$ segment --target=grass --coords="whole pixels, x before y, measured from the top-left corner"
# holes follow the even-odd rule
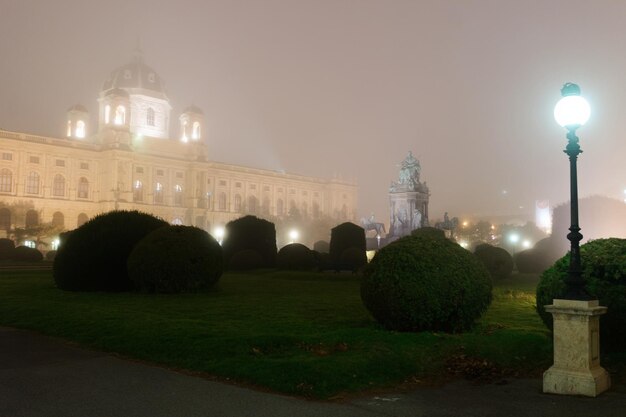
[[[399,333],[384,330],[371,318],[360,300],[358,276],[348,274],[296,272],[256,271],[252,274],[230,273],[223,275],[215,292],[198,294],[162,295],[64,292],[55,288],[50,271],[2,269],[0,273],[0,324],[33,330],[46,334],[61,337],[95,349],[281,392],[317,398],[325,398],[368,389],[393,387],[406,381],[436,379],[458,373],[473,377],[535,374],[551,364],[551,337],[535,312],[534,288],[537,281],[537,275],[518,275],[494,287],[494,302],[472,332],[456,335],[432,333]]]

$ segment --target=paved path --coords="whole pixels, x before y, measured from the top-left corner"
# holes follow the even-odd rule
[[[515,416],[626,417],[626,387],[619,387],[594,399],[541,394],[541,380],[513,380],[504,385],[472,385],[466,382],[457,382],[436,388],[423,388],[407,393],[369,396],[344,402],[317,402],[261,392],[206,380],[157,367],[120,359],[106,354],[77,348],[62,341],[30,332],[0,327],[0,417],[128,417],[141,416],[266,417],[384,417],[395,416],[402,417],[495,416]]]

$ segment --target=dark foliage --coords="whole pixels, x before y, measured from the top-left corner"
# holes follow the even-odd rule
[[[487,244],[484,244],[477,246],[474,253],[477,257],[486,267],[494,281],[507,278],[511,275],[514,265],[512,256],[504,249]]]
[[[11,259],[15,261],[34,262],[38,262],[43,260],[43,255],[39,250],[25,246],[17,246],[13,251],[11,255]]]
[[[357,248],[361,250],[365,253],[366,249],[366,245],[365,232],[363,228],[355,224],[349,222],[345,222],[331,229],[331,238],[329,250],[331,261],[337,264],[341,261],[341,256],[346,249],[351,248]]]
[[[240,251],[231,256],[228,267],[232,270],[247,270],[256,269],[264,267],[264,261],[260,254],[256,250],[250,249],[247,249]]]
[[[343,251],[341,255],[339,263],[340,267],[336,269],[345,269],[350,270],[354,272],[358,271],[360,268],[367,264],[367,257],[365,251],[359,248],[352,247]]]
[[[309,270],[314,268],[317,264],[314,252],[304,245],[297,243],[292,243],[281,248],[277,255],[277,266],[279,269],[292,270]]]
[[[600,329],[601,337],[601,345],[604,349],[612,351],[626,351],[626,288],[626,239],[611,238],[592,241],[580,247],[583,277],[586,281],[586,289],[589,294],[599,299],[600,305],[608,307],[607,315],[602,316]],[[537,287],[537,311],[548,328],[552,328],[552,314],[545,312],[545,305],[553,304],[553,299],[561,296],[565,288],[564,282],[569,266],[569,253],[556,262],[553,266],[544,272]]]
[[[230,268],[233,263],[230,259],[239,252],[247,250],[254,250],[261,258],[261,263],[256,267],[275,267],[277,250],[276,241],[276,231],[273,223],[253,216],[245,216],[230,222],[226,225],[226,235],[222,246],[224,253],[225,263]]]
[[[135,288],[128,275],[126,263],[129,255],[136,243],[157,228],[167,226],[167,222],[148,214],[135,211],[112,211],[94,217],[77,229],[63,236],[53,267],[53,273],[55,281],[58,287],[65,290],[84,291],[126,291]]]
[[[127,261],[128,273],[136,288],[144,292],[168,293],[193,292],[204,290],[213,286],[219,279],[223,271],[223,256],[222,249],[218,242],[204,230],[195,227],[185,226],[168,226],[159,228],[151,232],[134,247]]]
[[[314,250],[320,253],[329,253],[330,251],[330,246],[329,242],[321,240],[320,241],[316,241],[313,246],[313,250]]]
[[[422,227],[417,229],[416,229],[411,232],[411,235],[416,236],[429,236],[435,238],[440,238],[444,239],[445,238],[445,234],[444,230],[433,227]]]
[[[492,284],[489,273],[481,262],[472,254],[450,240],[426,235],[401,238],[380,250],[365,268],[361,289],[361,296],[365,306],[376,320],[387,329],[403,331],[433,331],[460,332],[471,328],[476,320],[483,314],[490,304]]]
[[[57,252],[56,250],[51,250],[47,252],[45,256],[45,259],[49,261],[53,261],[55,259]]]
[[[10,259],[15,248],[15,245],[13,240],[5,238],[0,238],[0,260],[6,259]]]

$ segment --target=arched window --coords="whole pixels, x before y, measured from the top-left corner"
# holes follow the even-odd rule
[[[301,213],[303,217],[307,217],[308,215],[308,206],[306,201],[304,202],[302,202],[301,209]]]
[[[67,132],[66,136],[69,137],[71,137],[72,133],[72,123],[69,119],[67,122]]]
[[[241,212],[242,208],[242,200],[240,195],[238,194],[236,194],[234,200],[234,211],[237,212]]]
[[[65,195],[65,178],[60,174],[56,174],[53,181],[53,186],[52,195],[55,197],[64,197]]]
[[[296,204],[294,200],[290,200],[289,206],[289,210],[288,215],[293,216],[297,214],[298,212],[298,210]]]
[[[10,230],[11,228],[11,214],[10,209],[2,207],[4,208],[0,208],[0,230]]]
[[[163,202],[163,186],[161,183],[157,182],[155,186],[154,195],[154,202],[157,204],[162,204]]]
[[[38,173],[33,171],[34,172],[30,172],[27,178],[26,187],[26,193],[31,194],[39,194],[40,182],[40,178]]]
[[[314,202],[312,206],[312,214],[314,219],[319,219],[320,215],[319,204],[316,202]]]
[[[84,138],[86,134],[85,127],[85,122],[81,120],[78,120],[76,124],[76,126],[75,137],[80,138]]]
[[[277,201],[276,210],[276,215],[278,216],[282,216],[284,213],[284,204],[282,199],[278,199]]]
[[[219,194],[218,199],[218,210],[223,211],[227,210],[226,209],[226,194],[222,192],[222,193]]]
[[[155,112],[153,108],[149,107],[147,110],[146,122],[148,126],[155,126]]]
[[[8,169],[2,169],[0,172],[0,192],[7,192],[7,193],[12,191],[12,172]]]
[[[197,121],[196,120],[193,124],[192,131],[192,139],[196,140],[201,138],[201,130],[200,123]]]
[[[123,125],[125,124],[126,114],[126,110],[124,106],[120,105],[118,105],[116,109],[114,123],[117,125]]]
[[[81,213],[78,215],[77,222],[77,227],[79,227],[81,226],[88,221],[88,217],[85,213]]]
[[[186,143],[187,142],[188,142],[187,130],[188,124],[187,120],[184,120],[182,123],[181,141]]]
[[[25,225],[27,228],[37,226],[39,223],[39,217],[38,213],[34,210],[31,209],[26,212],[25,221]]]
[[[84,199],[88,198],[89,192],[89,184],[88,180],[84,177],[79,178],[77,193],[78,198],[84,198]]]
[[[111,106],[107,104],[105,107],[104,112],[104,123],[109,125],[110,121]]]
[[[178,218],[174,218],[176,219],[173,219],[172,224],[175,225],[182,225],[183,223],[182,219]]]
[[[181,186],[177,184],[174,188],[174,204],[178,206],[181,206],[183,201],[183,190]]]
[[[270,201],[268,197],[266,197],[263,199],[262,208],[262,214],[267,216],[268,215],[270,214]]]
[[[136,180],[133,185],[133,199],[135,202],[139,202],[143,201],[143,185],[141,181],[140,180]]]
[[[58,211],[53,214],[52,223],[55,226],[62,228],[64,227],[64,216],[60,211],[59,213]]]
[[[258,207],[258,201],[256,197],[254,196],[249,196],[248,199],[248,212],[253,214],[257,213]]]
[[[347,215],[348,215],[347,211],[347,207],[344,203],[342,206],[341,213],[341,219],[347,219]]]

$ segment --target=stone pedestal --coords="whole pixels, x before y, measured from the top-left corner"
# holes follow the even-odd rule
[[[581,395],[594,397],[610,388],[610,377],[607,371],[600,366],[599,331],[599,316],[606,313],[607,308],[599,306],[598,300],[585,301],[554,299],[553,305],[546,306],[546,311],[552,313],[554,321],[554,365],[543,374],[543,392],[570,395]]]

